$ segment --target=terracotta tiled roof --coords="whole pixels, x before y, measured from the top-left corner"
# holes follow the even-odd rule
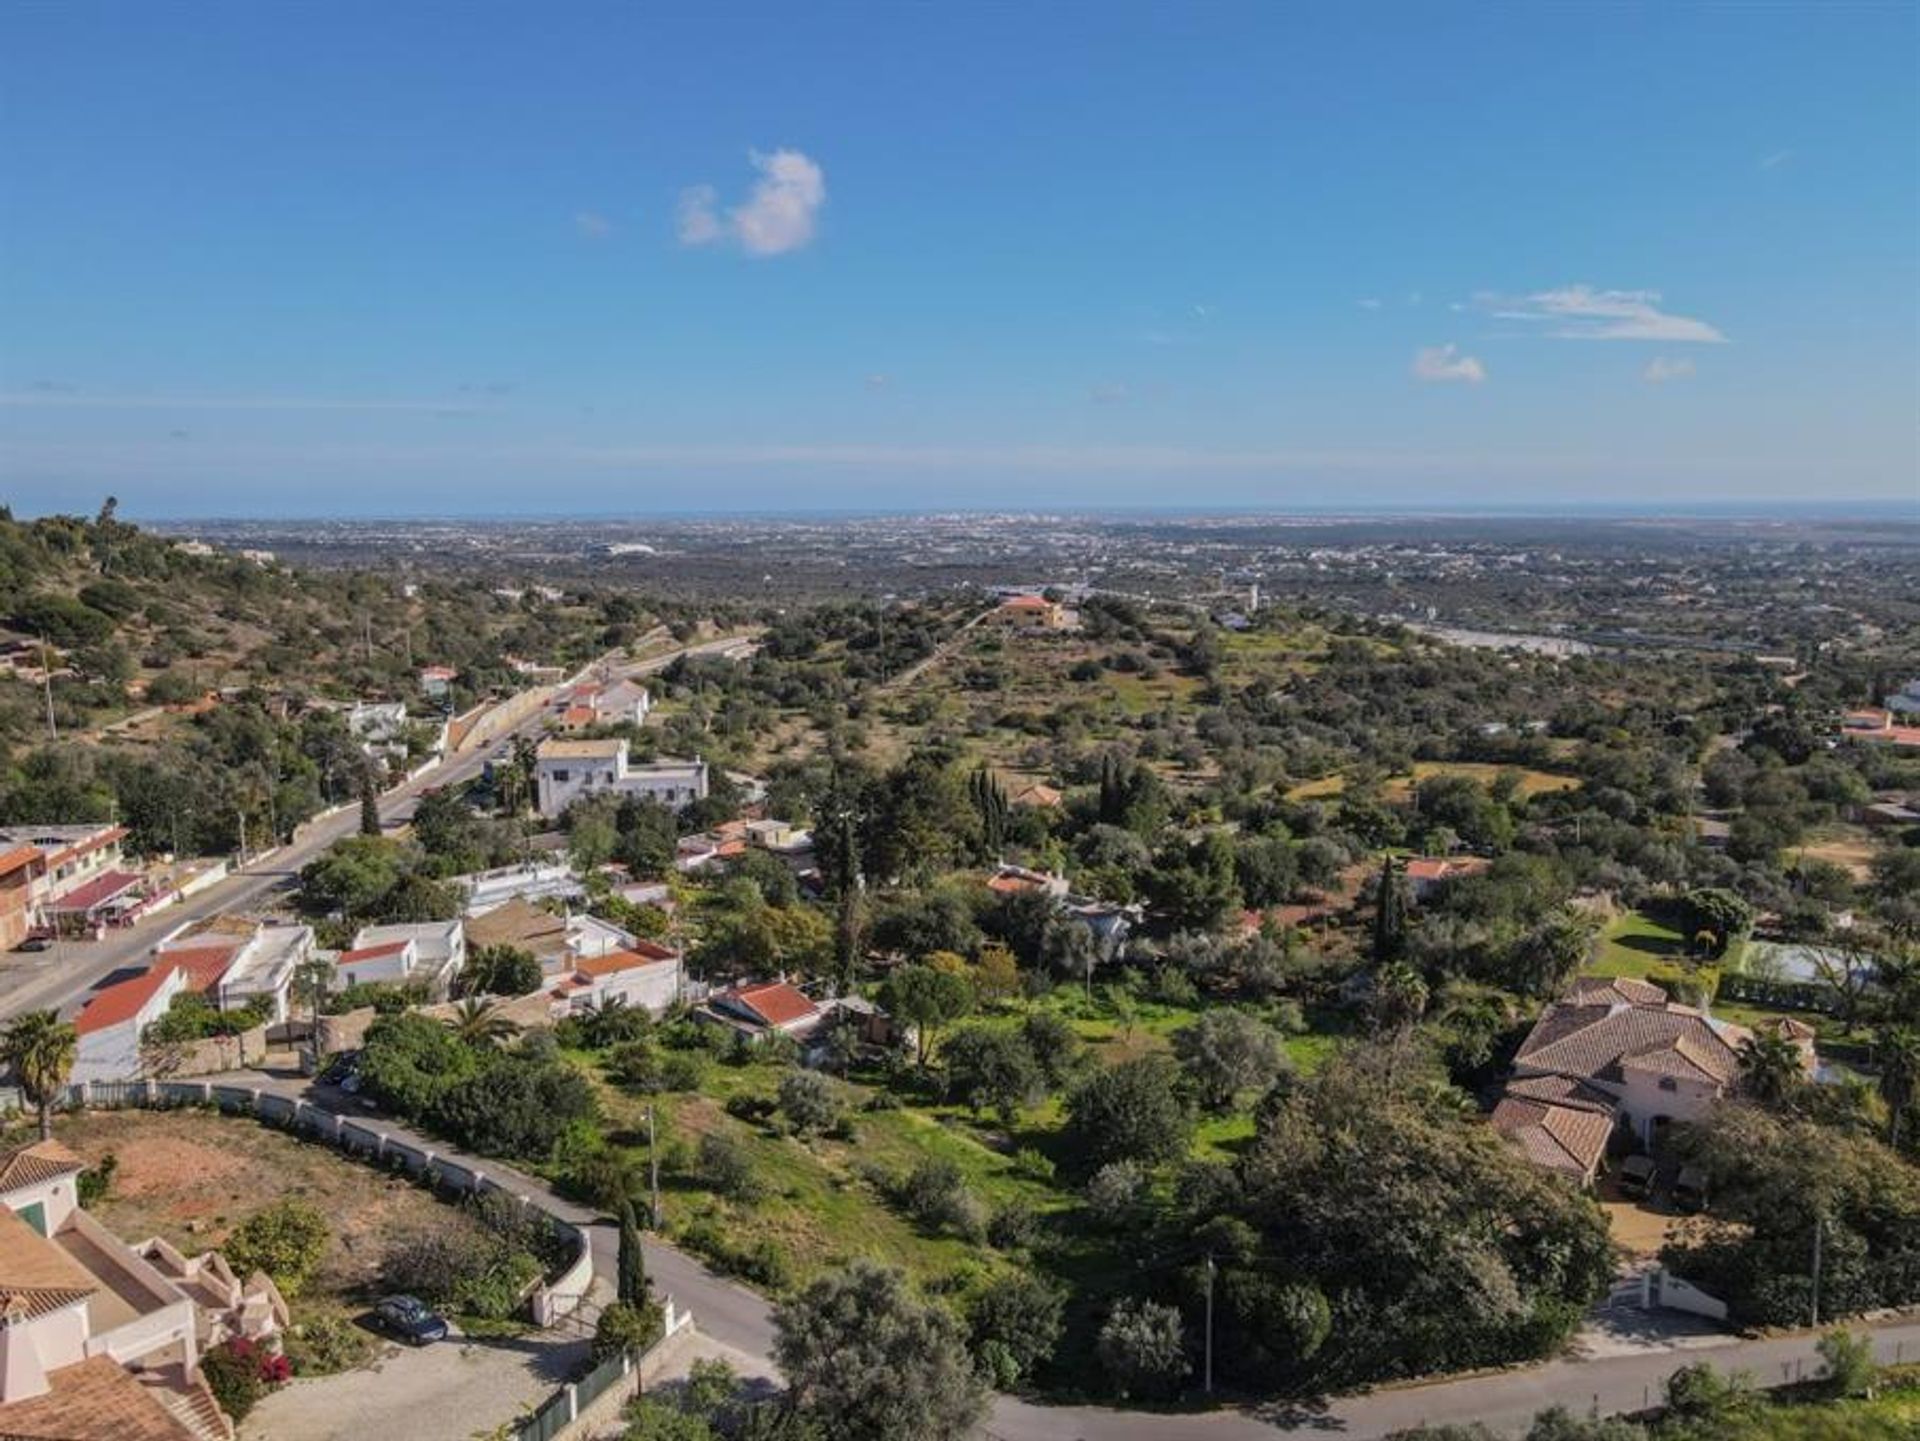
[[[768,1025],[779,1027],[809,1019],[818,1013],[818,1009],[812,1001],[794,987],[782,981],[738,988],[715,997],[714,1001],[724,1001],[745,1009],[761,1018]]]
[[[1581,1004],[1660,1006],[1669,1000],[1668,994],[1660,987],[1646,981],[1627,977],[1587,977],[1576,980],[1564,999]]]
[[[69,913],[83,913],[119,896],[142,882],[143,877],[136,873],[114,870],[110,870],[89,880],[51,904],[49,909]]]
[[[1036,783],[1017,792],[1011,799],[1011,804],[1050,808],[1061,806],[1063,799],[1062,793],[1056,789],[1043,783]]]
[[[1797,1043],[1812,1040],[1817,1036],[1816,1028],[1793,1017],[1779,1016],[1766,1018],[1755,1023],[1752,1028],[1756,1034],[1775,1035]]]
[[[1044,611],[1053,609],[1053,603],[1040,596],[1024,595],[1011,598],[1003,602],[1002,609],[1020,611]]]
[[[581,960],[574,967],[575,975],[598,977],[647,966],[657,965],[675,959],[677,953],[645,942],[637,942],[632,949],[616,950],[601,956]]]
[[[205,946],[163,951],[155,966],[184,971],[186,987],[203,994],[213,989],[231,966],[239,947]]]
[[[1703,1078],[1720,1085],[1730,1082],[1738,1072],[1736,1046],[1747,1034],[1742,1028],[1727,1026],[1718,1030],[1697,1010],[1676,1005],[1597,1004],[1575,999],[1550,1005],[1517,1051],[1516,1066],[1524,1070],[1591,1079],[1616,1075],[1624,1068]]]
[[[0,1310],[18,1309],[28,1320],[83,1300],[100,1289],[97,1279],[60,1246],[40,1234],[14,1211],[0,1206]]]
[[[1612,1095],[1581,1080],[1559,1076],[1516,1077],[1509,1081],[1503,1091],[1506,1096],[1554,1104],[1579,1109],[1612,1113],[1617,1102]]]
[[[39,863],[41,859],[40,851],[32,845],[20,845],[0,854],[0,876],[9,875],[16,871]]]
[[[0,1437],[6,1441],[198,1441],[197,1434],[172,1416],[148,1389],[104,1353],[48,1373],[49,1393],[32,1399],[0,1405]]]
[[[1602,1159],[1614,1125],[1612,1113],[1509,1095],[1499,1101],[1490,1120],[1494,1129],[1516,1143],[1533,1163],[1583,1181],[1590,1177]]]
[[[38,1184],[85,1170],[85,1162],[57,1140],[45,1140],[22,1146],[0,1154],[0,1193],[26,1186]]]
[[[168,964],[157,963],[141,974],[103,989],[89,999],[74,1021],[75,1030],[82,1035],[109,1028],[133,1019],[157,993],[174,968]]]
[[[359,963],[403,953],[412,942],[401,940],[348,950],[340,953],[336,964],[341,967],[349,967]]]

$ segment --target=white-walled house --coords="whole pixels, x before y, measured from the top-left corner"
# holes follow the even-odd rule
[[[580,740],[549,739],[541,743],[536,754],[537,805],[542,817],[557,817],[582,796],[606,793],[651,799],[676,811],[706,797],[709,789],[708,767],[703,760],[656,762],[632,765],[626,739]]]
[[[660,1016],[682,998],[685,983],[682,956],[669,948],[638,938],[626,948],[575,961],[572,969],[551,991],[556,1015],[577,1014],[593,1007],[621,1003]]]
[[[0,1154],[0,1436],[75,1441],[203,1441],[219,1414],[198,1375],[198,1325],[194,1303],[184,1292],[78,1206],[77,1181],[85,1163],[55,1140]]]
[[[146,1027],[166,1013],[174,997],[187,988],[189,973],[183,966],[156,964],[146,972],[96,992],[73,1020],[77,1037],[72,1079],[75,1083],[134,1078],[142,1071],[141,1037]]]
[[[449,921],[393,924],[364,927],[354,936],[351,948],[341,953],[335,964],[338,985],[380,981],[400,984],[423,983],[433,1001],[445,1000],[466,961],[467,949],[464,922],[457,918]]]

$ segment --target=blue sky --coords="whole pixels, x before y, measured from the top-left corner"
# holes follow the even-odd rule
[[[90,507],[111,490],[131,515],[544,513],[934,507],[1479,505],[1920,498],[1920,150],[1914,6],[1343,5],[721,6],[350,4],[14,4],[0,17],[0,490],[21,511]]]

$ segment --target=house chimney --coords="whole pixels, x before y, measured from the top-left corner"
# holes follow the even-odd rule
[[[27,1400],[46,1395],[51,1390],[44,1367],[27,1323],[27,1304],[19,1294],[9,1294],[0,1310],[0,1405]]]

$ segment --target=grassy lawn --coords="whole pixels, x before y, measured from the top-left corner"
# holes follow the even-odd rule
[[[1604,977],[1644,978],[1651,970],[1676,968],[1685,964],[1686,940],[1675,930],[1638,911],[1630,911],[1616,917],[1602,930],[1597,957],[1587,968],[1587,974]]]
[[[1908,1366],[1888,1373],[1879,1394],[1871,1399],[1824,1401],[1774,1400],[1758,1408],[1752,1416],[1726,1423],[1716,1434],[1728,1441],[1905,1441],[1920,1433],[1920,1371]]]
[[[1525,798],[1577,788],[1580,783],[1577,778],[1545,771],[1477,762],[1423,762],[1415,762],[1411,776],[1403,775],[1390,778],[1381,787],[1381,799],[1390,803],[1402,803],[1410,799],[1413,787],[1421,781],[1438,776],[1463,776],[1489,786],[1504,773],[1514,770],[1519,776],[1519,794]],[[1344,793],[1345,777],[1337,775],[1302,783],[1287,792],[1290,800],[1329,799]]]

